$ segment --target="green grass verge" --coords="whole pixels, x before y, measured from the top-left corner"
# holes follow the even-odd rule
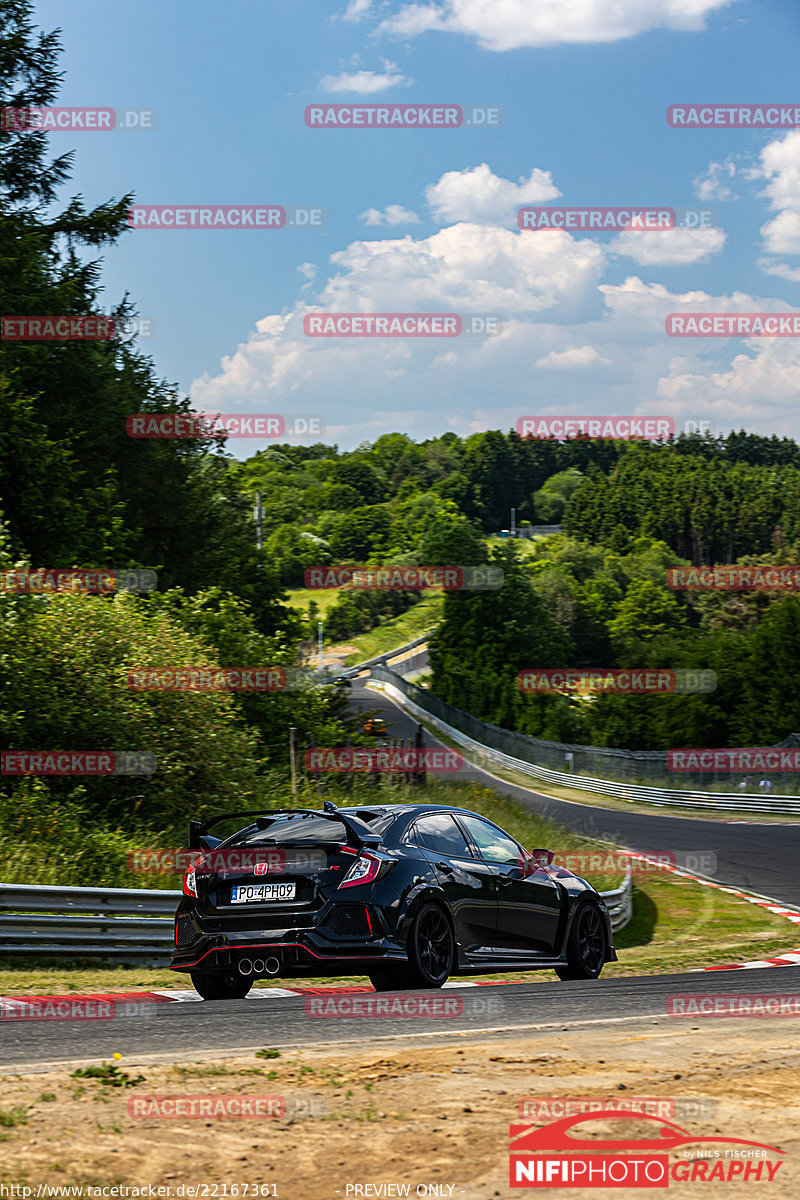
[[[443,601],[441,595],[428,595],[406,612],[376,627],[368,632],[353,636],[343,644],[356,648],[345,657],[346,664],[354,664],[391,650],[410,641],[432,629],[440,621]],[[329,647],[330,652],[336,653],[336,645]]]
[[[785,919],[723,892],[663,872],[638,876],[634,890],[634,918],[630,925],[614,937],[620,961],[605,967],[604,976],[658,974],[774,956],[793,948],[800,939],[794,927]],[[476,784],[434,781],[425,789],[387,786],[353,795],[359,803],[414,799],[463,807],[490,817],[529,847],[548,846],[561,854],[608,851],[608,846],[578,836],[541,818],[519,803]],[[191,987],[189,977],[166,970],[132,966],[99,966],[89,962],[44,964],[29,960],[15,962],[7,956],[0,959],[0,994],[123,991]],[[602,891],[618,885],[619,877],[594,875],[586,875]],[[549,971],[536,976],[507,974],[504,978],[552,980]],[[336,983],[336,979],[308,979],[297,984]],[[364,978],[347,977],[347,982],[367,982]],[[291,982],[278,980],[275,986],[291,986]]]
[[[321,618],[324,619],[331,607],[335,604],[341,593],[341,589],[337,588],[325,589],[287,588],[288,597],[287,606],[297,609],[307,616],[308,606],[311,601],[316,602]]]

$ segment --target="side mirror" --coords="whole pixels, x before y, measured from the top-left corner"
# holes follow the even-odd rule
[[[554,852],[546,849],[536,849],[532,851],[523,850],[518,862],[519,878],[526,878],[533,874],[538,870],[546,866],[552,865],[554,857]]]

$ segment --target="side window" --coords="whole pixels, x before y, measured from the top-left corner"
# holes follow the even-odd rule
[[[521,848],[512,838],[487,822],[477,817],[458,814],[461,820],[478,846],[484,859],[489,862],[515,866],[520,864]]]
[[[417,820],[415,827],[417,841],[420,846],[435,853],[453,857],[472,858],[472,853],[462,833],[449,813],[436,813],[424,816]]]

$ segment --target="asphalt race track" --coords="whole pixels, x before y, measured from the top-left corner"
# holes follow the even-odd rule
[[[530,982],[482,987],[462,986],[454,979],[443,994],[479,1002],[477,1010],[448,1018],[417,1016],[413,1021],[400,1017],[326,1019],[321,1024],[305,1011],[308,998],[255,989],[246,1000],[152,1004],[145,1014],[110,1020],[47,1021],[5,1020],[0,1023],[0,1066],[6,1070],[44,1070],[52,1066],[109,1058],[115,1051],[135,1060],[164,1057],[201,1059],[250,1052],[259,1047],[291,1048],[322,1044],[424,1044],[427,1039],[490,1038],[585,1026],[590,1038],[592,1026],[665,1023],[678,1019],[667,1016],[666,998],[677,993],[714,991],[728,993],[780,992],[800,996],[800,966],[777,967],[556,983],[531,976]],[[564,826],[644,852],[713,853],[717,856],[716,879],[800,907],[800,825],[745,824],[613,811],[565,802],[500,780],[470,765],[455,777],[472,779],[519,800]],[[349,701],[354,708],[381,712],[390,737],[409,739],[415,735],[417,723],[381,693],[366,689],[361,681],[354,681]],[[793,947],[794,930],[787,924],[787,950]],[[426,731],[425,745],[442,745]],[[695,1019],[684,1019],[689,1028],[698,1028]]]
[[[703,1020],[666,1016],[666,997],[689,992],[751,993],[766,992],[800,995],[800,966],[589,981],[529,982],[482,987],[449,988],[443,993],[405,993],[409,996],[438,995],[483,1001],[489,1012],[450,1017],[376,1018],[317,1018],[306,1015],[305,997],[251,996],[245,1000],[157,1004],[151,1015],[112,1020],[3,1021],[0,1039],[0,1068],[24,1070],[46,1069],[54,1065],[110,1058],[115,1051],[137,1062],[148,1056],[199,1059],[253,1052],[257,1047],[297,1048],[321,1044],[400,1045],[429,1038],[439,1044],[446,1038],[508,1036],[550,1028],[557,1030],[586,1026],[587,1039],[597,1025],[682,1022],[689,1028],[697,1028]]]
[[[800,909],[800,824],[759,823],[756,814],[752,824],[625,812],[560,800],[501,780],[470,764],[449,778],[471,779],[521,801],[544,816],[579,833],[602,839],[645,853],[715,853],[718,868],[712,877],[719,882],[755,892]],[[415,735],[417,722],[379,691],[367,689],[359,678],[353,681],[350,703],[357,708],[378,710],[386,721],[388,736],[408,739]],[[425,729],[424,745],[443,745]],[[787,927],[787,950],[794,932]]]

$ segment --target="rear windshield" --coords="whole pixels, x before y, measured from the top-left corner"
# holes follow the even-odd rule
[[[296,814],[279,818],[266,829],[252,832],[245,837],[230,840],[250,845],[284,843],[307,843],[316,845],[340,843],[347,840],[346,830],[341,822],[310,815]],[[374,832],[381,834],[393,822],[394,814],[369,814],[360,811],[359,816]]]

